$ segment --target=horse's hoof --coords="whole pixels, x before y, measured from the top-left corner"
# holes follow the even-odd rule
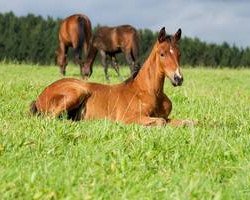
[[[90,77],[86,76],[82,76],[82,78],[84,81],[88,81],[88,78]]]
[[[163,118],[158,118],[156,121],[156,125],[159,126],[165,126],[167,123],[165,119]]]
[[[183,126],[191,127],[197,125],[198,123],[198,121],[196,120],[190,120],[186,119],[188,120],[183,120],[182,123]]]
[[[64,72],[63,70],[61,73],[62,76],[65,76],[66,74],[65,70]]]

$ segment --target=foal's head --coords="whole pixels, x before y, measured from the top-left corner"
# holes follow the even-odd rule
[[[160,31],[158,37],[158,41],[156,53],[157,55],[158,64],[160,67],[161,72],[163,72],[165,76],[167,76],[171,81],[174,86],[178,86],[182,85],[183,79],[182,73],[180,71],[180,51],[178,45],[178,41],[180,40],[181,36],[181,29],[178,29],[178,30],[175,34],[170,36],[166,34],[165,27],[163,27]]]

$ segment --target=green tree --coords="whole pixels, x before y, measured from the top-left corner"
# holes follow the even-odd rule
[[[32,14],[28,14],[27,16],[17,17],[11,12],[3,14],[0,13],[0,61],[5,59],[7,61],[28,62],[42,64],[47,64],[54,63],[55,51],[58,44],[58,30],[61,19],[54,19],[50,17],[44,18],[40,16],[36,16]],[[184,65],[197,66],[201,65],[203,66],[216,67],[225,66],[229,67],[250,66],[250,52],[249,47],[244,49],[236,47],[235,45],[231,46],[225,42],[221,45],[215,44],[210,44],[203,42],[196,38],[183,37],[181,40],[181,63]],[[140,41],[139,62],[143,63],[150,51],[157,37],[157,33],[147,29],[138,30],[140,37]],[[124,56],[121,54],[117,56],[120,63],[126,63]],[[92,29],[95,31],[97,27],[102,26],[99,24]]]

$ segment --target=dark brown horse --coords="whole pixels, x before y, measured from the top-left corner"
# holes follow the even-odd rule
[[[180,28],[174,35],[170,36],[166,35],[165,28],[162,28],[158,36],[158,39],[153,48],[149,56],[136,76],[122,83],[114,85],[106,85],[95,83],[91,83],[76,79],[70,78],[58,80],[47,87],[45,89],[31,105],[31,112],[53,116],[59,116],[64,112],[68,113],[68,117],[76,120],[105,119],[122,122],[127,124],[134,123],[145,125],[164,125],[168,123],[174,125],[192,124],[191,120],[170,120],[169,115],[172,109],[172,104],[169,98],[163,92],[165,77],[168,77],[174,86],[178,86],[182,85],[183,79],[179,64],[180,58],[180,53],[178,43],[181,36]]]
[[[59,46],[57,50],[56,51],[56,61],[60,68],[60,71],[64,76],[66,72],[67,60],[67,56],[68,48],[71,47],[75,50],[74,51],[75,62],[80,65],[81,74],[83,74],[82,71],[83,64],[82,57],[82,50],[84,50],[84,54],[87,55],[89,49],[91,37],[92,37],[92,30],[91,23],[89,19],[86,15],[80,14],[76,14],[68,17],[61,22],[59,32]]]
[[[99,27],[93,37],[91,44],[90,50],[85,63],[84,68],[84,72],[86,76],[90,76],[92,72],[92,66],[98,51],[100,52],[102,65],[103,65],[106,79],[109,80],[107,58],[109,57],[111,60],[111,64],[114,68],[120,77],[119,68],[115,55],[122,52],[125,56],[127,61],[130,66],[131,72],[133,72],[135,67],[138,67],[138,63],[136,63],[138,57],[139,45],[139,36],[135,28],[129,25],[120,25],[122,26],[110,27],[105,26],[103,27]]]

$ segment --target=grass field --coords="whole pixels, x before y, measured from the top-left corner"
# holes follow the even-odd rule
[[[163,127],[147,128],[136,125],[125,126],[119,123],[113,123],[106,120],[94,121],[71,122],[65,119],[51,119],[28,116],[28,105],[42,90],[46,86],[53,81],[61,78],[58,68],[10,64],[0,63],[0,70],[0,199],[184,199],[250,199],[250,69],[242,69],[238,70],[222,69],[188,68],[183,70],[184,74],[184,83],[182,87],[174,88],[166,81],[165,92],[173,102],[172,118],[191,119],[199,120],[199,126],[181,128]],[[104,82],[104,74],[102,68],[95,68],[91,81]],[[67,76],[79,77],[79,69],[75,67],[70,67],[67,72]],[[113,70],[109,70],[112,82],[119,82]],[[125,76],[128,72],[128,68],[123,68],[121,73]]]

